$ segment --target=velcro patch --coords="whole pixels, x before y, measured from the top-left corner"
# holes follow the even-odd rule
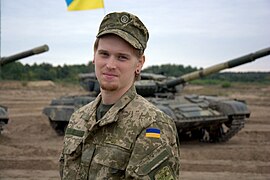
[[[155,180],[173,180],[175,179],[171,170],[170,168],[171,167],[165,166],[159,170],[155,175]]]
[[[156,128],[148,128],[147,130],[146,128],[146,133],[145,137],[156,138],[160,138],[160,129]]]
[[[67,128],[65,134],[67,135],[71,135],[80,137],[84,137],[83,136],[85,132],[83,131],[71,128]]]

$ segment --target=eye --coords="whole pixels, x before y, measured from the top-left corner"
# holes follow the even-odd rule
[[[108,57],[109,55],[109,53],[105,51],[99,51],[98,54],[102,57]]]
[[[124,55],[119,55],[118,58],[118,60],[123,61],[129,60],[128,59],[128,57]]]

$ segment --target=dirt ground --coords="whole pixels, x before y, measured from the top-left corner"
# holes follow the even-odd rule
[[[49,104],[52,98],[58,97],[65,95],[85,93],[83,90],[75,86],[70,86],[56,85],[51,82],[42,82],[28,83],[0,81],[0,103],[8,107],[10,120],[0,137],[0,179],[59,179],[58,166],[58,159],[62,145],[63,137],[57,135],[51,128],[47,119],[42,113],[42,108]],[[228,179],[236,180],[243,179],[255,180],[270,179],[270,86],[264,85],[257,86],[247,85],[235,85],[230,88],[223,89],[218,86],[207,87],[201,86],[188,86],[183,93],[196,93],[217,94],[246,100],[252,113],[245,126],[240,132],[226,143],[214,144],[195,142],[189,142],[181,143],[181,179],[193,180],[202,179],[219,179],[223,180]]]

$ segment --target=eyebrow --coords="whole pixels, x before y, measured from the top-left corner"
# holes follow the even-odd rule
[[[97,50],[97,52],[109,52],[106,50],[100,49],[102,50]]]
[[[117,55],[125,56],[129,58],[132,56],[128,53],[124,53],[120,52],[116,54],[119,54]],[[99,53],[104,53],[102,52],[109,53],[109,51],[108,50],[100,49],[96,51]]]

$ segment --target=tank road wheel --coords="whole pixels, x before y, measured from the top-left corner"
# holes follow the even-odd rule
[[[209,132],[209,141],[212,142],[222,142],[221,139],[221,138],[225,133],[226,135],[226,133],[228,129],[226,125],[224,124],[220,124],[219,126],[215,126],[215,128],[210,128],[211,130]]]
[[[5,124],[3,121],[0,121],[0,136],[1,134],[1,130],[2,132],[4,128],[3,128]]]
[[[229,140],[231,138],[237,133],[244,127],[245,120],[245,116],[241,115],[243,116],[232,116],[228,118],[231,119],[231,120],[225,123],[223,123],[217,126],[209,128],[208,130],[209,134],[209,142],[225,142]]]
[[[51,126],[59,136],[63,136],[65,133],[66,128],[68,124],[67,122],[61,121],[52,121],[50,118],[50,124]]]

